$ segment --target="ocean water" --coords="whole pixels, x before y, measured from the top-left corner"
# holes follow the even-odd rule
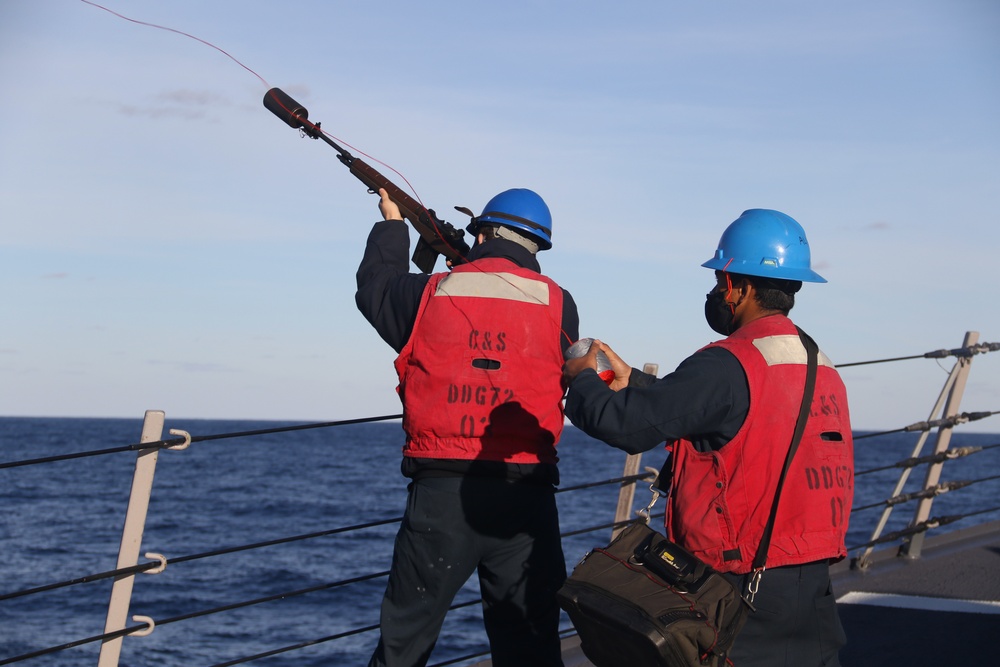
[[[329,641],[315,641],[377,624],[385,576],[214,614],[195,615],[199,612],[388,570],[397,523],[389,524],[246,551],[169,564],[163,574],[137,575],[130,612],[162,620],[191,615],[188,619],[158,625],[150,636],[125,638],[120,665],[209,666],[302,643],[309,647],[254,660],[252,666],[365,665],[379,634],[372,630]],[[398,518],[404,505],[406,480],[398,472],[403,435],[398,422],[381,422],[194,443],[185,451],[160,451],[142,550],[163,553],[169,560],[247,544]],[[114,569],[136,456],[127,452],[0,470],[0,542],[3,546],[1,595]],[[0,664],[12,657],[102,634],[111,585],[110,579],[0,601]],[[117,447],[139,442],[142,420],[0,418],[0,463]],[[567,427],[559,452],[563,488],[620,476],[626,455]],[[430,664],[470,665],[476,660],[460,658],[486,650],[479,606],[471,605],[450,613]],[[613,521],[617,484],[557,495],[563,532],[577,531]],[[857,471],[887,465],[910,456],[917,434],[892,434],[856,443]],[[941,496],[935,503],[934,517],[1000,506],[1000,480],[992,480]],[[981,479],[1000,474],[1000,447],[946,465],[942,480]],[[168,420],[165,429],[180,428],[198,436],[276,428],[277,422]],[[891,469],[857,477],[856,507],[878,501],[890,494],[901,469]],[[14,664],[67,667],[96,664],[100,644],[95,642]],[[609,528],[563,538],[568,570],[592,547],[607,542]],[[852,514],[848,545],[866,543],[879,509]],[[1000,436],[956,432],[951,447],[996,445]],[[912,504],[896,508],[887,530],[903,527],[912,515]],[[1000,517],[996,511],[951,523],[945,531]],[[665,458],[661,449],[643,455],[643,466],[659,468]],[[455,599],[459,603],[479,597],[474,580]],[[925,469],[916,469],[905,491],[923,483]],[[644,506],[650,494],[640,485],[634,506]]]

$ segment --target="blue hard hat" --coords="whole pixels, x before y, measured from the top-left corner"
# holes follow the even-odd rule
[[[740,274],[786,280],[823,283],[828,282],[810,268],[810,248],[804,231],[799,223],[789,216],[778,211],[765,209],[751,209],[746,211],[725,230],[720,240],[714,257],[702,264],[703,267]]]
[[[505,226],[525,233],[538,243],[541,250],[552,248],[551,238],[552,224],[550,211],[542,198],[530,189],[517,188],[508,190],[496,195],[486,204],[481,215],[472,219],[466,230],[475,236],[482,224],[493,224]]]

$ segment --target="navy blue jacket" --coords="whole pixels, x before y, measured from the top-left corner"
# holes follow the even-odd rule
[[[691,440],[697,450],[705,452],[719,449],[733,438],[741,427],[748,413],[750,398],[746,375],[735,355],[721,348],[710,348],[695,353],[683,361],[676,370],[659,379],[633,368],[628,387],[618,392],[611,391],[592,368],[581,372],[570,385],[566,405],[566,415],[573,424],[588,434],[628,453],[641,453],[670,440],[682,438]]]

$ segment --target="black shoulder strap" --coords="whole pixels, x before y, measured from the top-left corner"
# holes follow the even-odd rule
[[[752,565],[754,570],[758,570],[764,567],[776,517],[778,502],[787,473],[804,431],[809,414],[814,391],[818,365],[818,347],[811,337],[796,326],[801,341],[807,352],[807,366],[804,393],[795,429],[790,446],[778,483],[767,524]]]

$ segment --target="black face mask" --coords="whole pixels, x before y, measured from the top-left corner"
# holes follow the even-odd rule
[[[735,315],[733,306],[726,303],[726,294],[717,289],[710,292],[706,295],[705,310],[705,318],[709,326],[716,332],[724,336],[728,336],[734,331],[733,327]]]

